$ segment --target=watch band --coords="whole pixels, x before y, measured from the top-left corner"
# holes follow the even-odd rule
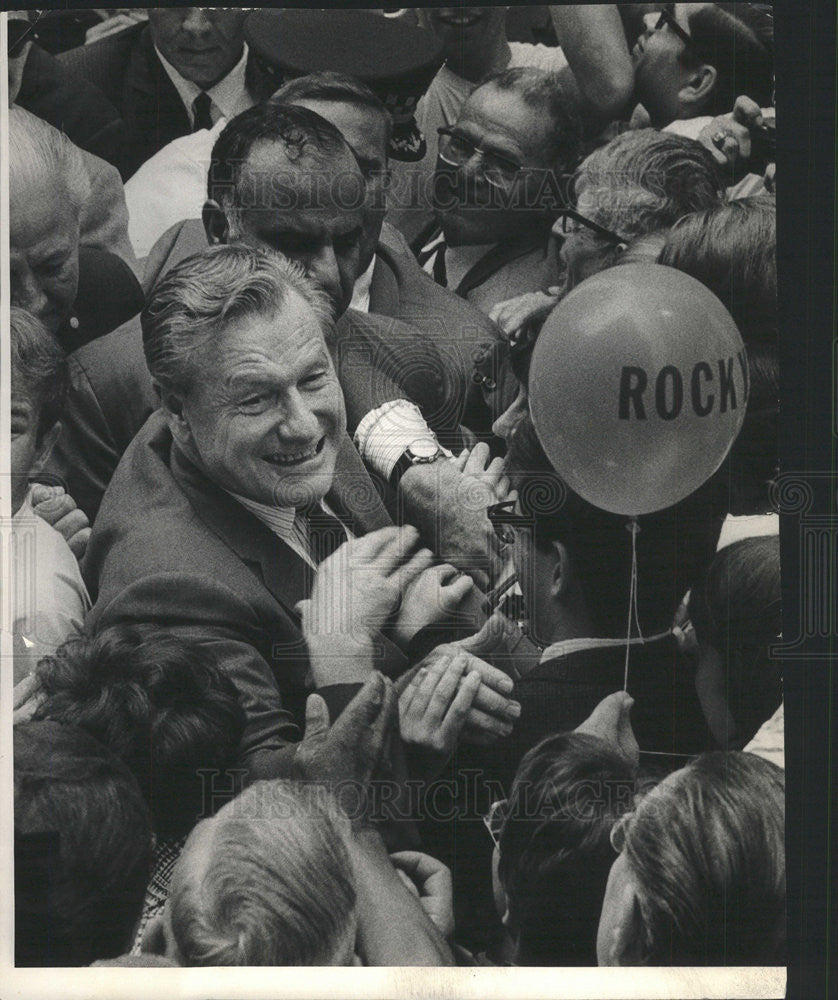
[[[397,460],[390,477],[390,484],[395,490],[405,472],[414,465],[426,464],[430,464],[441,458],[444,458],[446,453],[437,445],[436,451],[431,456],[419,455],[413,452],[409,445]]]

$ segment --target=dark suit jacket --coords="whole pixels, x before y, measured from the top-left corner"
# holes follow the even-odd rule
[[[98,88],[87,80],[70,74],[58,60],[33,43],[27,56],[20,88],[15,103],[63,132],[80,148],[117,166],[124,154],[124,145],[127,139],[126,127],[118,111]]]
[[[175,447],[163,415],[158,411],[149,418],[122,458],[104,498],[92,535],[83,568],[95,601],[87,623],[93,630],[119,623],[147,623],[212,646],[239,693],[248,720],[241,746],[242,760],[256,775],[269,773],[285,743],[298,739],[304,716],[308,661],[295,605],[309,595],[313,570],[288,546],[240,504],[206,478]],[[391,523],[351,442],[346,438],[327,503],[354,533],[359,534]],[[391,674],[399,673],[407,660],[382,636],[378,667]]]
[[[525,293],[545,289],[557,282],[558,268],[554,243],[549,237],[551,228],[547,225],[540,225],[522,237],[500,243],[490,249],[465,275],[455,290],[457,295],[465,299],[477,309],[486,314],[498,303]],[[426,228],[412,244],[414,252],[418,254],[425,245],[442,234],[440,227],[435,223]]]
[[[623,688],[625,673],[625,646],[618,646],[578,650],[543,662],[516,682],[514,697],[521,703],[521,713],[511,737],[497,746],[500,775],[507,788],[524,754],[546,736],[573,729],[583,722],[604,697]],[[672,635],[660,640],[631,647],[628,691],[636,701],[630,716],[641,751],[653,751],[641,761],[650,767],[664,766],[671,771],[686,762],[680,755],[695,754],[707,749],[709,736],[694,686],[694,672],[681,656]]]

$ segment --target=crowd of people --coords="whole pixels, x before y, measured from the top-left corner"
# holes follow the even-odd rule
[[[778,356],[772,8],[739,3],[565,5],[534,9],[529,21],[503,6],[388,11],[156,8],[143,12],[11,12],[8,23],[14,690],[15,957],[17,966],[534,965],[784,965],[786,956],[782,670],[771,652],[781,632],[778,518]]]

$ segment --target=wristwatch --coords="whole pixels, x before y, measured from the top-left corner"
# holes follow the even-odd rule
[[[412,466],[422,464],[431,464],[446,455],[434,437],[419,438],[407,446],[396,462],[390,477],[390,483],[395,489],[405,472]]]

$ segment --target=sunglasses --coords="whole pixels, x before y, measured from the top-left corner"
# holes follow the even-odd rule
[[[492,840],[495,847],[499,849],[499,843],[502,830],[507,817],[507,813],[508,799],[501,799],[492,803],[488,811],[482,818],[484,824]]]

